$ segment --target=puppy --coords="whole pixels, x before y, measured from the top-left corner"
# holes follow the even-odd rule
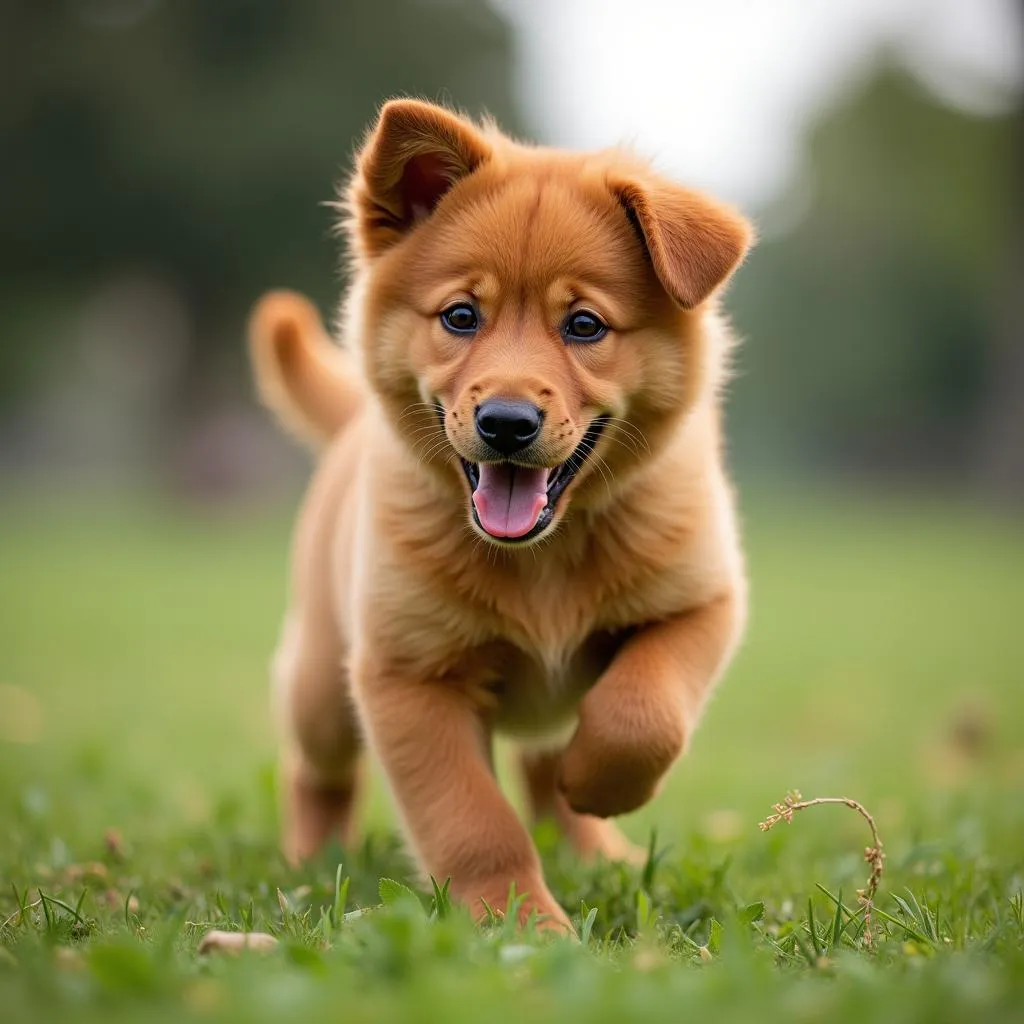
[[[379,758],[418,863],[478,915],[505,908],[514,883],[521,920],[535,912],[544,927],[571,928],[545,883],[536,849],[495,781],[490,747],[497,732],[517,739],[533,814],[554,816],[581,856],[630,857],[633,849],[608,819],[645,805],[682,751],[742,632],[746,587],[730,488],[723,465],[719,397],[732,341],[716,297],[752,242],[752,229],[738,212],[656,175],[646,163],[619,149],[580,154],[527,146],[424,101],[388,101],[366,139],[340,203],[353,266],[336,346],[311,305],[292,293],[271,293],[255,309],[249,336],[261,396],[286,426],[324,448],[298,520],[291,603],[275,662],[276,690],[284,735],[285,853],[300,862],[332,835],[352,841],[364,749]]]

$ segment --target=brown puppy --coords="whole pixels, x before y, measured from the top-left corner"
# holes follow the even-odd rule
[[[493,733],[521,738],[528,791],[536,814],[553,814],[582,855],[630,856],[631,847],[607,819],[648,802],[685,746],[743,628],[746,589],[730,491],[721,458],[719,394],[731,341],[715,297],[750,245],[751,228],[737,212],[660,178],[645,164],[620,149],[582,155],[526,146],[427,103],[399,99],[385,105],[361,152],[343,201],[354,269],[338,348],[307,301],[287,292],[266,296],[253,315],[251,342],[260,392],[289,427],[327,444],[297,525],[292,603],[275,664],[286,757],[285,850],[294,861],[309,855],[332,833],[350,841],[364,745],[380,759],[419,863],[475,911],[505,907],[511,883],[549,927],[570,927],[545,884],[532,840],[496,784],[490,756]]]

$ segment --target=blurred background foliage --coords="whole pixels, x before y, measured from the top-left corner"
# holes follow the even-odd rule
[[[513,131],[522,128],[511,98],[511,29],[484,3],[448,0],[439,8],[409,0],[266,2],[250,0],[67,0],[55,3],[14,2],[0,13],[0,187],[7,199],[0,207],[0,433],[7,470],[62,470],[131,476],[167,459],[186,485],[219,490],[252,484],[256,461],[239,398],[248,394],[248,375],[241,363],[243,328],[248,309],[262,289],[285,284],[310,292],[326,311],[337,301],[339,254],[326,207],[380,101],[392,94],[418,94],[478,113],[489,110]]]
[[[253,0],[66,0],[44,4],[13,0],[0,11],[0,311],[0,478],[11,487],[32,479],[96,486],[144,481],[196,496],[274,494],[302,460],[273,434],[251,401],[241,342],[247,309],[264,288],[285,285],[307,291],[328,311],[337,299],[341,264],[325,206],[380,100],[403,92],[446,101],[476,114],[487,109],[511,132],[536,135],[516,100],[516,36],[502,9],[474,0],[376,0],[372,3]],[[742,472],[918,482],[1020,498],[1024,493],[1024,214],[1024,118],[1019,107],[983,117],[947,105],[908,71],[896,55],[885,55],[807,129],[806,163],[784,196],[751,213],[763,224],[763,241],[734,284],[730,304],[745,343],[730,416],[734,456]]]
[[[1024,224],[1019,208],[1024,172],[1024,121],[1020,112],[980,119],[942,105],[895,63],[883,62],[865,85],[811,129],[808,167],[782,204],[799,210],[800,220],[785,234],[770,236],[754,255],[735,290],[736,320],[750,341],[740,360],[744,371],[733,408],[745,455],[771,451],[805,464],[866,474],[908,474],[951,484],[973,483],[1005,493],[1024,493],[1024,375],[1004,350],[1024,347],[1024,266],[1018,256]]]

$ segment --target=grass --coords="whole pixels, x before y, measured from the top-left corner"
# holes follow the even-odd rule
[[[748,512],[754,612],[747,644],[708,712],[691,751],[658,801],[623,823],[652,853],[645,868],[576,865],[544,825],[536,830],[554,892],[575,917],[583,942],[543,941],[499,923],[478,931],[439,891],[416,892],[379,784],[370,803],[367,839],[355,850],[331,849],[302,872],[288,869],[277,852],[273,741],[265,677],[284,594],[287,516],[246,511],[204,518],[145,503],[7,502],[0,510],[0,1002],[4,1021],[51,1019],[221,1019],[592,1020],[754,1017],[791,1020],[1011,1020],[1024,1018],[1024,619],[1024,531],[992,515],[936,502],[831,499],[755,503]],[[865,885],[870,834],[862,817],[842,806],[813,807],[764,834],[757,825],[794,786],[808,796],[847,796],[861,801],[876,819],[888,858],[875,909],[875,943],[866,949],[856,890]],[[272,931],[283,940],[271,954],[200,959],[198,941],[211,928]]]

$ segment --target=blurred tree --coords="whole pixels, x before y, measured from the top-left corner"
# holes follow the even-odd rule
[[[262,289],[279,284],[304,288],[326,307],[336,299],[337,243],[328,236],[332,218],[322,206],[381,101],[394,94],[416,94],[447,101],[476,113],[487,108],[514,130],[519,124],[511,96],[511,33],[495,11],[477,0],[215,0],[66,0],[54,3],[15,0],[0,11],[0,208],[0,337],[0,403],[24,391],[31,369],[47,358],[45,311],[68,297],[79,297],[111,276],[137,270],[169,281],[184,295],[196,325],[182,395],[200,391],[217,350],[238,352],[245,311]]]
[[[1010,216],[1021,186],[1010,164],[1013,117],[977,118],[940,104],[902,70],[886,65],[842,106],[829,112],[810,136],[808,169],[790,203],[803,212],[793,232],[766,240],[736,284],[737,324],[752,340],[742,353],[735,405],[736,445],[741,457],[760,457],[770,448],[804,460],[880,472],[928,472],[948,479],[971,471],[990,393],[989,369],[998,332],[998,299],[1006,277]]]
[[[1024,104],[1020,104],[1011,123],[1012,140],[1008,163],[1014,186],[1009,213],[1006,249],[1007,263],[1002,282],[999,322],[991,337],[991,357],[988,363],[989,403],[982,431],[981,468],[990,489],[1000,496],[1024,505]],[[1019,26],[1024,32],[1024,0],[1018,0]]]

